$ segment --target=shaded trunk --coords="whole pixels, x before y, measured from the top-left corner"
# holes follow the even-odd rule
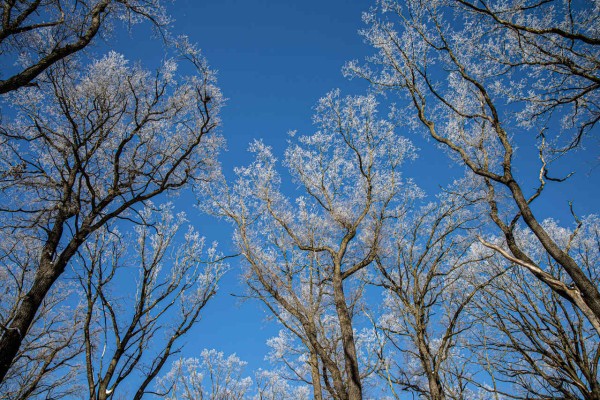
[[[321,381],[321,377],[319,371],[319,363],[317,355],[315,351],[312,348],[310,351],[310,357],[311,375],[312,383],[314,394],[314,400],[323,400],[322,393]]]
[[[341,333],[345,364],[346,376],[346,385],[349,400],[362,400],[362,388],[359,370],[351,319],[349,311],[347,306],[343,289],[343,282],[340,273],[334,273],[333,282],[334,296],[334,300]]]
[[[424,336],[424,332],[420,329],[417,333],[417,345],[422,366],[427,377],[430,399],[433,400],[445,400],[444,394],[440,378],[436,367],[432,367],[432,357]]]
[[[34,283],[29,291],[24,297],[17,310],[15,317],[6,331],[4,332],[0,341],[0,382],[2,382],[11,366],[31,325],[33,320],[45,297],[56,280],[64,270],[64,265],[58,266],[49,261],[43,264],[38,271],[35,277]]]
[[[87,228],[81,229],[58,256],[54,256],[62,237],[64,224],[71,216],[61,212],[49,234],[41,254],[39,267],[35,275],[32,286],[21,302],[17,309],[16,314],[9,326],[3,333],[0,343],[0,382],[3,382],[5,377],[20,349],[22,342],[27,334],[38,310],[54,283],[64,271],[67,264],[91,230]]]
[[[24,297],[17,309],[15,316],[8,327],[3,333],[0,343],[0,382],[2,382],[11,366],[20,349],[22,342],[31,326],[36,314],[44,299],[54,283],[64,270],[66,265],[66,257],[59,257],[54,263],[53,259],[55,254],[63,232],[63,219],[59,218],[50,232],[40,258],[40,265],[35,275],[33,283],[30,289]]]

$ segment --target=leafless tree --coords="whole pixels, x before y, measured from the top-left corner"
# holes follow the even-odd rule
[[[477,214],[467,211],[470,203],[452,194],[442,194],[437,201],[422,207],[397,222],[377,259],[377,265],[380,273],[373,283],[384,288],[383,314],[379,319],[377,332],[385,338],[380,354],[384,361],[380,374],[391,386],[391,391],[398,397],[398,391],[407,391],[421,397],[434,400],[471,398],[474,393],[468,388],[471,362],[462,350],[465,343],[463,336],[474,326],[468,312],[475,295],[496,277],[478,272],[478,263],[489,256],[472,253],[470,249],[476,240],[473,232],[479,225]]]
[[[191,358],[181,359],[174,362],[170,371],[158,380],[159,394],[169,400],[194,400],[198,399],[217,400],[242,400],[246,398],[252,385],[252,379],[248,377],[243,377],[243,370],[247,363],[241,360],[234,354],[227,357],[221,352],[204,349],[199,358]]]
[[[595,127],[598,120],[598,81],[599,61],[597,5],[587,1],[575,8],[571,1],[509,1],[499,2],[448,0],[426,2],[418,1],[397,2],[383,0],[365,19],[370,25],[364,36],[378,51],[366,67],[350,62],[345,69],[348,74],[369,79],[377,89],[394,91],[407,101],[407,114],[414,115],[416,126],[423,127],[430,136],[486,185],[489,216],[505,237],[505,248],[494,247],[499,253],[528,270],[560,296],[574,304],[589,320],[600,335],[600,292],[583,267],[549,235],[532,210],[532,203],[542,195],[547,182],[562,180],[549,176],[548,170],[555,157],[574,146]],[[539,132],[537,154],[540,160],[540,170],[530,172],[540,177],[537,188],[527,194],[528,180],[515,174],[516,137],[534,128]],[[522,220],[534,234],[539,242],[566,274],[559,277],[538,265],[516,241],[514,232]]]
[[[391,216],[401,213],[407,203],[420,194],[411,181],[402,181],[399,170],[402,161],[413,156],[413,146],[406,140],[396,135],[392,124],[376,117],[376,101],[372,96],[340,98],[338,92],[332,92],[319,102],[315,119],[320,130],[313,135],[300,137],[286,152],[286,165],[304,191],[293,206],[285,197],[279,187],[280,180],[270,148],[257,141],[251,146],[257,158],[250,166],[237,169],[238,181],[230,191],[223,182],[212,189],[213,211],[232,220],[236,229],[235,240],[248,266],[248,280],[252,292],[266,304],[284,326],[303,342],[308,354],[315,397],[322,398],[324,390],[335,399],[361,399],[363,387],[353,324],[361,291],[355,277],[374,261],[378,251],[383,227]],[[322,317],[333,318],[336,335],[322,337]],[[336,339],[342,351],[330,351],[337,348]],[[341,355],[342,362],[337,362],[336,355]]]
[[[266,370],[260,370],[255,373],[255,383],[257,393],[255,397],[256,400],[308,400],[310,392],[307,386],[301,385],[297,385],[293,386],[289,384],[289,380],[285,379],[285,375],[283,372],[276,370],[272,371]]]
[[[481,268],[489,271],[508,271],[479,292],[471,310],[477,325],[476,334],[470,344],[472,351],[479,355],[480,369],[488,371],[492,384],[481,386],[492,396],[499,398],[529,399],[533,398],[600,399],[600,342],[594,330],[581,311],[521,268],[507,269],[506,260],[499,256],[487,260]],[[598,244],[599,222],[596,216],[584,219],[577,231],[561,228],[553,221],[544,221],[544,227],[556,241],[568,247],[571,255],[584,267],[594,283],[599,284],[599,274],[600,248]],[[516,234],[519,245],[526,249],[539,265],[543,265],[559,278],[563,278],[564,272],[548,254],[530,232],[518,230]]]
[[[12,367],[0,386],[0,400],[23,400],[36,397],[59,398],[80,392],[81,386],[73,383],[81,364],[79,357],[83,350],[83,343],[79,333],[83,320],[83,314],[75,307],[78,303],[76,288],[70,283],[60,282],[53,287],[40,306],[27,335],[15,357]],[[39,249],[34,246],[34,242],[25,237],[12,236],[4,239],[1,244],[0,267],[0,280],[2,284],[2,293],[0,301],[0,326],[6,326],[10,321],[3,319],[11,314],[17,299],[21,296],[33,277]]]
[[[474,43],[477,49],[486,59],[499,64],[508,78],[517,84],[503,88],[502,93],[512,101],[523,105],[519,118],[526,127],[538,124],[551,127],[552,114],[561,115],[561,131],[556,134],[562,138],[553,142],[553,150],[566,151],[579,145],[584,136],[592,132],[600,118],[600,105],[597,91],[600,87],[599,23],[596,16],[600,9],[597,3],[587,1],[576,3],[569,1],[511,1],[503,4],[483,1],[457,0],[455,4],[464,15],[465,20],[475,20],[480,29],[490,29],[486,34],[487,42]],[[490,40],[501,40],[498,45],[491,45]]]
[[[269,339],[267,343],[271,350],[267,357],[270,362],[278,367],[276,373],[280,381],[290,383],[300,382],[312,388],[314,398],[325,399],[337,399],[342,397],[336,390],[336,385],[342,384],[345,376],[343,344],[336,315],[331,312],[332,307],[330,295],[325,294],[323,307],[316,307],[317,313],[308,316],[315,322],[313,331],[307,332],[294,316],[282,309],[276,313],[277,320],[285,327],[280,330],[278,335]],[[369,397],[369,391],[372,389],[379,390],[375,373],[379,367],[380,361],[377,356],[374,330],[366,328],[361,329],[353,328],[363,392],[363,397]],[[350,295],[353,302],[351,308],[353,320],[360,320],[363,306],[362,298],[364,287],[364,282],[359,290],[353,290]],[[306,336],[314,336],[319,343],[319,352],[314,350]],[[320,351],[329,355],[323,362]],[[342,378],[342,382],[337,382],[338,378]]]
[[[148,20],[161,30],[170,22],[159,0],[2,0],[0,14],[0,60],[4,76],[0,76],[0,95],[24,87],[36,85],[35,79],[53,64],[83,49],[90,44],[95,37],[106,32],[113,23],[119,20],[125,20],[130,24],[143,20]],[[16,68],[10,67],[16,64]]]
[[[188,358],[180,359],[174,362],[170,371],[157,380],[157,389],[155,393],[162,398],[170,400],[195,400],[199,399],[216,400],[244,399],[265,400],[309,400],[307,386],[290,385],[276,370],[258,370],[255,374],[256,379],[255,383],[249,376],[244,377],[244,370],[247,364],[234,354],[225,357],[223,353],[218,351],[204,349],[198,358]]]
[[[204,239],[192,230],[188,230],[182,243],[177,243],[175,237],[185,220],[182,215],[172,215],[171,206],[163,206],[154,214],[149,208],[142,211],[143,224],[135,226],[136,236],[128,238],[108,229],[98,230],[82,247],[75,264],[84,295],[84,320],[82,326],[83,341],[85,348],[85,367],[90,399],[101,400],[112,398],[119,393],[119,386],[125,382],[132,399],[140,399],[148,392],[151,384],[171,356],[179,351],[178,342],[199,320],[201,311],[216,292],[218,281],[226,270],[214,248],[205,249]],[[135,290],[119,291],[120,282],[135,279]]]
[[[214,131],[218,124],[218,114],[222,99],[213,74],[196,50],[183,42],[181,50],[197,69],[198,76],[174,79],[177,62],[169,60],[154,74],[135,66],[130,66],[122,56],[111,53],[85,67],[74,67],[75,60],[59,62],[47,70],[38,88],[26,88],[9,95],[19,114],[13,123],[5,125],[0,133],[1,152],[0,171],[0,230],[3,236],[15,235],[29,238],[32,247],[38,250],[30,278],[23,287],[10,286],[5,289],[14,294],[14,304],[6,309],[0,340],[0,383],[4,378],[18,352],[45,297],[81,246],[91,234],[117,218],[136,221],[135,207],[158,195],[182,188],[191,181],[210,179],[222,140]]]

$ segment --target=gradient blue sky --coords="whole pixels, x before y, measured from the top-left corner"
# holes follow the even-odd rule
[[[229,150],[222,155],[221,161],[226,172],[250,160],[245,150],[251,140],[259,137],[274,147],[276,154],[283,155],[289,129],[308,134],[313,130],[311,119],[315,102],[331,89],[341,88],[343,94],[361,94],[367,90],[366,82],[346,80],[340,72],[342,65],[350,59],[362,59],[372,51],[356,32],[363,27],[360,13],[367,10],[370,3],[346,0],[306,1],[229,0],[209,1],[177,0],[167,7],[175,20],[172,29],[173,35],[185,34],[202,49],[212,67],[219,71],[219,84],[228,100],[222,114],[223,123],[221,132],[227,140]],[[249,362],[248,371],[267,366],[263,359],[267,351],[265,340],[277,333],[277,327],[265,320],[269,316],[255,300],[243,303],[235,296],[244,293],[238,277],[239,263],[233,260],[230,272],[221,285],[221,291],[207,308],[202,320],[188,337],[184,356],[198,355],[203,348],[214,348],[228,354],[236,352],[240,358]],[[576,163],[578,172],[567,184],[549,185],[542,201],[536,206],[539,217],[554,217],[569,223],[568,200],[575,200],[575,210],[581,215],[598,212],[600,161],[593,158],[598,149],[578,152],[565,161],[563,170],[567,172],[569,163]],[[444,154],[418,136],[414,140],[420,149],[420,158],[407,167],[405,174],[413,178],[430,195],[434,195],[438,187],[462,172]],[[156,39],[151,39],[148,27],[135,27],[130,36],[118,34],[106,44],[132,59],[146,63],[163,58],[161,46]],[[178,208],[186,210],[190,219],[210,241],[218,240],[224,253],[233,252],[229,240],[231,231],[227,223],[203,216],[193,207],[191,197],[186,195],[174,200]],[[519,159],[525,168],[537,159]],[[521,149],[526,150],[531,143],[521,143]],[[590,147],[597,146],[598,141],[588,143]]]

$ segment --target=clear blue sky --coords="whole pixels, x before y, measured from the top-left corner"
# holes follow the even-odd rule
[[[282,155],[289,130],[312,133],[311,118],[315,102],[329,90],[340,87],[345,94],[362,94],[368,86],[363,82],[346,80],[340,72],[342,65],[350,59],[362,59],[371,52],[357,32],[363,26],[360,13],[369,8],[369,2],[343,0],[309,1],[226,0],[210,1],[177,0],[168,7],[175,20],[172,29],[174,34],[185,34],[202,49],[212,67],[219,71],[219,84],[228,100],[222,115],[222,133],[227,139],[229,151],[223,154],[221,161],[226,172],[250,159],[245,150],[252,139],[261,138],[275,148],[276,154]],[[256,300],[239,305],[239,299],[229,294],[242,294],[243,288],[238,282],[239,264],[233,260],[231,271],[221,286],[221,291],[208,307],[201,322],[187,338],[186,355],[198,355],[203,348],[214,348],[228,354],[236,352],[240,358],[249,362],[248,372],[267,365],[262,361],[267,349],[265,341],[276,333],[275,325],[264,321],[268,315]],[[598,212],[600,161],[592,159],[597,150],[580,152],[566,161],[578,163],[578,173],[565,185],[549,185],[544,201],[536,207],[540,217],[552,216],[568,223],[568,200],[575,200],[575,210],[582,215]],[[419,137],[415,137],[415,142],[421,149],[420,158],[407,168],[406,176],[411,176],[431,195],[453,175],[459,176],[461,169],[452,165],[448,158]],[[136,27],[129,39],[119,34],[108,44],[131,59],[145,62],[162,58],[162,50],[156,40],[151,39],[147,27]],[[225,253],[233,251],[229,242],[231,231],[226,223],[202,216],[192,206],[190,196],[175,199],[178,208],[183,208],[208,240],[219,240]],[[533,158],[518,160],[524,168],[538,161]]]
[[[175,21],[171,30],[174,35],[185,34],[200,48],[212,67],[218,71],[219,86],[228,100],[222,114],[223,123],[221,132],[226,138],[229,150],[220,158],[226,173],[251,159],[245,149],[254,138],[261,138],[282,155],[289,130],[297,130],[301,133],[311,133],[313,108],[318,99],[332,89],[340,87],[345,93],[363,93],[368,85],[359,81],[349,82],[340,72],[342,65],[351,58],[362,58],[370,51],[356,32],[362,27],[361,13],[369,7],[367,2],[345,1],[241,1],[231,0],[209,1],[177,0],[168,8]],[[208,306],[200,324],[186,337],[185,356],[199,355],[203,348],[214,348],[227,354],[236,352],[241,359],[249,362],[247,373],[260,367],[269,368],[263,359],[267,352],[266,340],[276,334],[278,330],[274,323],[266,322],[268,315],[257,301],[241,302],[237,295],[243,294],[244,289],[238,278],[239,264],[234,260],[218,294]],[[106,45],[123,53],[132,61],[140,60],[147,66],[163,58],[162,48],[151,37],[148,27],[140,26],[133,29],[130,36],[119,34]],[[185,209],[189,218],[209,241],[217,240],[226,254],[233,252],[230,242],[231,230],[227,223],[203,216],[191,206],[191,197],[183,196],[174,200],[178,207]]]

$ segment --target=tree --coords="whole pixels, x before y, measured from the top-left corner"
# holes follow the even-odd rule
[[[242,371],[247,363],[241,360],[234,354],[224,358],[224,353],[206,349],[201,352],[201,358],[191,358],[181,359],[174,362],[171,371],[159,380],[159,385],[168,399],[196,400],[194,399],[224,400],[228,399],[237,400],[244,399],[252,384],[252,379],[248,377],[242,377]]]
[[[255,375],[257,389],[257,393],[254,399],[257,400],[309,400],[309,391],[307,386],[291,386],[285,378],[285,374],[281,371],[276,370],[272,371],[266,370],[258,370]]]
[[[83,343],[79,334],[84,317],[77,307],[77,289],[72,283],[58,282],[44,299],[19,350],[15,356],[12,367],[0,385],[0,399],[23,400],[30,398],[61,398],[81,392],[81,386],[73,383],[80,366],[79,357],[83,350]],[[18,300],[30,284],[33,277],[32,272],[40,249],[35,247],[36,242],[27,237],[15,235],[3,238],[0,248],[0,282],[2,282],[2,293],[0,300],[0,326],[5,327],[11,322],[7,319]]]
[[[396,222],[377,259],[378,274],[373,283],[384,288],[383,312],[377,325],[378,334],[384,337],[380,351],[384,367],[379,373],[391,386],[391,392],[408,391],[420,397],[435,400],[468,398],[469,368],[470,363],[463,351],[464,337],[473,326],[474,320],[469,318],[469,310],[476,293],[487,285],[496,277],[476,272],[477,264],[489,256],[473,254],[470,249],[476,239],[472,233],[477,227],[477,214],[468,211],[469,202],[452,194],[447,193],[440,195],[437,202],[428,204]]]
[[[213,246],[205,250],[204,238],[190,228],[186,233],[182,243],[177,243],[175,237],[185,221],[183,214],[173,215],[170,204],[153,211],[149,206],[141,212],[143,223],[135,226],[135,237],[124,236],[114,229],[102,229],[95,232],[82,247],[75,264],[83,294],[84,321],[81,328],[85,350],[85,366],[90,400],[105,400],[119,394],[119,387],[125,382],[132,399],[141,399],[149,390],[150,385],[172,355],[179,351],[178,342],[197,322],[205,305],[215,295],[218,283],[226,268]],[[118,290],[119,282],[135,277],[135,292]],[[139,374],[136,380],[127,379]]]
[[[37,84],[34,80],[48,68],[54,64],[88,46],[97,35],[102,36],[116,20],[124,20],[131,24],[144,20],[149,20],[160,30],[170,23],[160,0],[50,0],[46,1],[36,0],[4,0],[0,12],[0,58],[6,77],[0,76],[0,94]],[[18,65],[15,70],[11,70],[10,65]]]
[[[76,65],[76,60],[61,61],[46,71],[37,88],[24,88],[9,95],[19,114],[10,125],[3,126],[0,135],[2,157],[0,163],[0,230],[3,236],[28,236],[37,252],[25,286],[8,288],[15,295],[13,304],[2,317],[4,324],[0,341],[0,382],[4,379],[45,297],[71,260],[90,235],[116,219],[137,220],[135,207],[158,195],[183,188],[191,181],[210,179],[222,141],[214,132],[219,122],[218,115],[222,100],[214,75],[197,51],[182,41],[181,52],[196,68],[197,76],[175,80],[176,62],[170,59],[154,74],[127,63],[123,56],[111,53],[83,68]]]
[[[243,377],[243,372],[247,364],[234,354],[227,357],[221,352],[206,349],[201,352],[200,358],[190,358],[180,359],[174,362],[170,371],[158,380],[156,394],[162,398],[170,399],[193,400],[201,399],[214,400],[244,399],[265,400],[308,400],[308,393],[305,387],[301,386],[292,387],[286,381],[281,379],[281,375],[276,371],[260,370],[256,372],[256,383],[249,377]]]
[[[480,370],[488,370],[494,384],[482,387],[492,395],[507,398],[523,399],[530,398],[600,399],[600,343],[594,329],[579,310],[526,271],[519,268],[507,268],[505,259],[497,255],[488,259],[479,268],[495,273],[506,272],[478,293],[470,311],[476,324],[476,334],[469,341],[469,346],[479,357]],[[547,220],[542,223],[544,227],[558,243],[569,248],[579,265],[583,266],[595,285],[599,284],[599,220],[593,215],[581,221],[581,225],[576,230],[559,227],[555,221]],[[528,251],[538,265],[542,265],[558,277],[563,278],[564,272],[548,254],[531,232],[519,228],[515,233],[520,246]]]
[[[375,88],[396,93],[407,100],[407,110],[438,144],[449,151],[458,162],[466,166],[486,187],[489,216],[504,235],[506,248],[493,247],[511,261],[528,270],[558,294],[579,308],[600,335],[600,292],[582,266],[577,263],[567,248],[560,246],[541,224],[532,209],[532,203],[541,196],[547,182],[563,180],[548,176],[551,163],[594,131],[599,115],[598,100],[599,42],[595,6],[588,2],[578,8],[569,1],[510,1],[491,4],[485,1],[442,0],[430,2],[412,1],[405,2],[383,1],[365,19],[371,25],[364,33],[365,39],[379,51],[364,68],[355,62],[347,64],[346,73],[370,80]],[[539,182],[536,189],[527,195],[528,179],[516,176],[514,164],[516,140],[519,134],[534,128],[539,132],[536,152],[540,159]],[[515,239],[515,230],[522,220],[534,234],[538,241],[566,274],[561,279],[537,265]]]
[[[236,169],[238,180],[230,190],[223,181],[209,188],[213,202],[213,212],[230,219],[236,228],[235,241],[248,267],[247,277],[252,294],[262,300],[284,326],[295,334],[307,347],[315,397],[320,398],[324,389],[335,399],[361,399],[363,390],[353,322],[361,292],[356,276],[374,261],[380,247],[382,230],[389,219],[402,213],[407,204],[420,194],[410,180],[401,180],[400,167],[403,161],[415,156],[411,142],[394,134],[394,125],[377,117],[374,96],[340,97],[336,90],[320,100],[315,118],[319,129],[314,135],[301,137],[286,150],[285,164],[304,192],[294,206],[282,193],[273,155],[269,147],[256,141],[250,149],[256,153],[256,159],[250,166]],[[321,316],[335,318],[336,336],[322,337]],[[335,359],[338,353],[342,358],[342,364]]]
[[[335,373],[331,373],[324,366],[326,362],[320,362],[320,353],[313,350],[303,331],[302,327],[290,317],[285,318],[286,312],[281,312],[276,316],[280,321],[284,319],[284,328],[280,330],[278,335],[269,339],[267,343],[271,350],[266,358],[279,369],[272,371],[270,375],[276,374],[281,382],[302,382],[313,389],[314,398],[323,399],[335,399],[343,397],[337,393],[335,388],[339,373],[343,378],[344,370],[344,353],[342,345],[342,340],[337,319],[329,310],[323,309],[321,315],[317,314],[312,318],[316,321],[314,334],[317,338],[321,347],[330,355],[327,363],[332,364]],[[376,374],[380,364],[377,354],[377,347],[376,336],[373,329],[366,328],[360,329],[353,329],[359,367],[361,383],[363,387],[363,398],[368,397],[369,388],[379,389]],[[352,293],[353,298],[357,300],[357,304],[353,305],[353,310],[360,310],[364,305],[361,299],[363,291]],[[277,392],[283,392],[285,387],[281,387]],[[356,312],[356,319],[360,318],[360,313]],[[277,389],[274,385],[270,385],[270,389]],[[262,382],[258,381],[257,386]]]

